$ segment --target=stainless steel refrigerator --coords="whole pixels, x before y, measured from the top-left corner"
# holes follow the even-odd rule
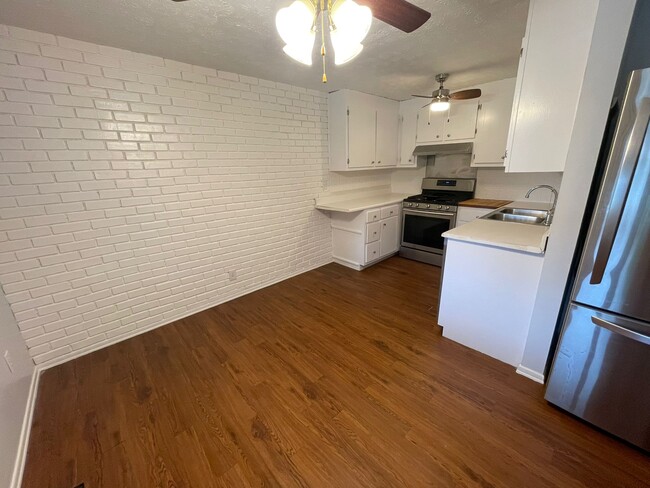
[[[631,72],[607,161],[605,173],[585,242],[553,362],[546,392],[548,401],[605,430],[646,450],[650,450],[650,128],[650,68]]]

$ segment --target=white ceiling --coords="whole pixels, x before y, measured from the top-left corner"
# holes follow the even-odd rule
[[[343,66],[328,68],[329,83],[325,86],[320,82],[321,68],[318,52],[314,54],[314,66],[306,67],[291,60],[282,51],[283,43],[275,31],[274,18],[278,9],[289,4],[292,0],[192,0],[177,4],[169,0],[0,0],[0,23],[7,24],[168,58],[189,63],[325,91],[350,88],[398,99],[407,99],[411,93],[427,94],[435,87],[434,74],[445,71],[452,74],[448,83],[450,89],[515,76],[520,44],[525,28],[528,0],[411,0],[415,4],[433,13],[431,19],[414,33],[407,34],[374,19],[363,51],[355,60]]]

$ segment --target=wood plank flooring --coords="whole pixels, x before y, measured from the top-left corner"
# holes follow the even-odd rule
[[[650,461],[647,455],[546,404],[541,386],[515,374],[513,368],[442,338],[436,319],[440,269],[395,257],[360,273],[332,264],[43,372],[22,486],[29,488],[71,488],[83,482],[86,488],[227,487],[650,487]]]

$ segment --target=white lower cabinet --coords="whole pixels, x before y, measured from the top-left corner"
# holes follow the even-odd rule
[[[481,217],[489,213],[495,209],[490,208],[466,207],[460,206],[458,209],[456,223],[456,227],[463,225]]]
[[[380,222],[381,226],[380,235],[380,257],[388,256],[397,252],[399,248],[399,220],[397,216],[393,216],[385,219]]]
[[[377,261],[390,256],[398,252],[401,232],[400,218],[401,212],[400,204],[396,204],[352,213],[333,212],[331,217],[333,241],[333,257],[335,262],[359,270],[373,264]]]

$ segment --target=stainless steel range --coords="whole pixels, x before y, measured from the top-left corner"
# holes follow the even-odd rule
[[[444,250],[444,239],[441,235],[455,226],[456,220],[457,206],[459,202],[473,198],[476,180],[468,178],[457,179],[445,178],[424,178],[422,182],[422,193],[408,198],[403,201],[403,219],[401,244],[399,255],[408,258],[439,266],[442,266],[442,257]]]

